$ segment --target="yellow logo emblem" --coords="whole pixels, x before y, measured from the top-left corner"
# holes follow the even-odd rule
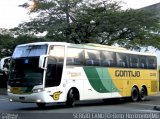
[[[60,94],[63,92],[59,91],[54,93],[53,94],[53,99],[55,100],[59,100]]]

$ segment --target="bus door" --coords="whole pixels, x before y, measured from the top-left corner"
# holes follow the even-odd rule
[[[61,81],[62,73],[63,69],[64,57],[64,46],[51,46],[50,49],[49,56],[47,62],[47,69],[46,74],[45,87],[56,87],[60,85]]]

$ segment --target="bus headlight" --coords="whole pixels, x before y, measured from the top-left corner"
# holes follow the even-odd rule
[[[39,88],[37,89],[33,89],[32,92],[35,93],[43,92],[45,90],[43,88]]]
[[[10,93],[11,91],[11,87],[9,85],[7,88],[7,92]]]
[[[9,89],[8,87],[7,92],[10,93],[11,91],[10,87]]]

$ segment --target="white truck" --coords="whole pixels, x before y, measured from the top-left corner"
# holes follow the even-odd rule
[[[7,88],[8,74],[9,67],[10,65],[10,61],[11,57],[5,57],[1,59],[0,60],[0,88]]]
[[[5,57],[1,59],[0,62],[0,72],[4,72],[7,73],[9,68],[10,62],[11,57]]]

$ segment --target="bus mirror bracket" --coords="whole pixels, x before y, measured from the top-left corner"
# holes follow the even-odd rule
[[[45,67],[45,59],[49,56],[47,55],[41,55],[39,59],[39,68],[43,69],[47,69]]]

